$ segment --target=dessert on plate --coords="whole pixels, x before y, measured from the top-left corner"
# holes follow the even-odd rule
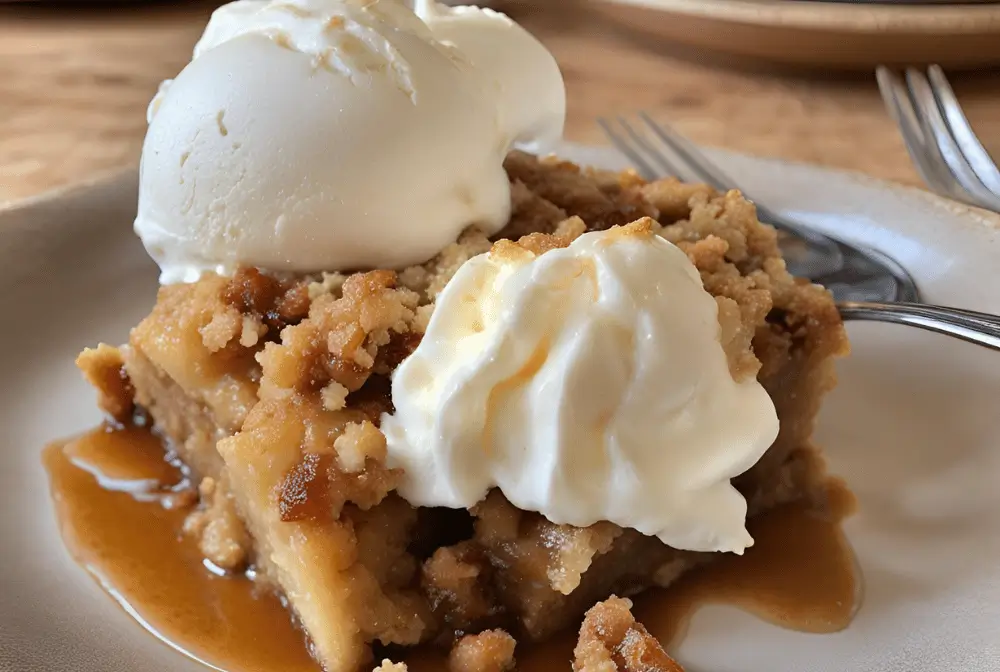
[[[240,0],[216,10],[188,66],[150,103],[135,229],[162,270],[156,305],[120,348],[100,344],[77,359],[105,411],[123,424],[142,414],[186,466],[198,498],[183,527],[216,571],[253,571],[258,584],[281,595],[320,664],[331,672],[372,669],[387,646],[453,645],[449,666],[462,671],[512,667],[516,642],[542,641],[583,623],[573,667],[581,671],[680,669],[629,612],[628,596],[671,582],[719,553],[741,553],[753,543],[745,520],[785,502],[822,496],[826,472],[810,437],[822,397],[834,384],[834,360],[848,351],[844,330],[828,291],[786,273],[775,235],[738,192],[583,168],[542,153],[561,136],[565,107],[562,79],[553,57],[521,27],[491,10],[395,0]]]

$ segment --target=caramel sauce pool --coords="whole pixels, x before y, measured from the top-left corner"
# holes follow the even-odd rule
[[[71,553],[123,607],[132,613],[158,638],[195,659],[228,672],[320,672],[320,666],[311,659],[302,632],[296,629],[278,598],[243,576],[218,576],[206,566],[195,544],[181,533],[182,524],[191,506],[183,473],[167,461],[160,441],[143,428],[100,429],[74,440],[49,446],[43,455],[63,536]],[[859,601],[860,587],[852,552],[840,528],[840,521],[854,510],[854,498],[842,484],[830,482],[826,508],[821,512],[802,504],[784,506],[748,522],[755,544],[743,556],[725,555],[685,575],[666,591],[652,590],[635,599],[634,615],[669,649],[682,638],[692,614],[703,604],[731,604],[787,629],[818,633],[838,631],[849,625]],[[576,633],[537,646],[517,647],[518,670],[540,672],[569,667]],[[411,672],[440,672],[444,667],[445,653],[424,647],[405,656]]]
[[[224,670],[235,672],[319,672],[321,668],[310,658],[301,633],[294,628],[284,607],[274,595],[256,589],[250,580],[241,576],[216,576],[205,565],[196,544],[180,532],[189,509],[170,488],[183,483],[182,472],[167,462],[160,441],[142,428],[100,429],[67,443],[49,446],[43,454],[64,540],[77,561],[87,569],[121,606],[138,616],[157,637],[195,659]]]

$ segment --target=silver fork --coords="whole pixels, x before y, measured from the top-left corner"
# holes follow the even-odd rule
[[[755,203],[760,219],[779,229],[779,242],[790,272],[826,286],[833,294],[843,319],[889,322],[908,325],[948,335],[1000,351],[1000,317],[980,312],[923,304],[913,279],[899,263],[879,251],[859,248],[811,229],[797,221],[778,215],[760,203]],[[669,176],[692,177],[722,191],[737,187],[735,183],[710,161],[688,140],[666,125],[658,124],[646,113],[640,112],[636,124],[620,116],[614,121],[601,118],[597,121],[614,146],[626,156],[645,179],[653,180]]]
[[[906,69],[902,76],[883,66],[877,67],[876,76],[881,93],[889,112],[899,128],[910,157],[921,176],[931,189],[950,198],[1000,213],[1000,171],[973,131],[947,79],[939,66],[931,64],[926,73],[916,68]]]

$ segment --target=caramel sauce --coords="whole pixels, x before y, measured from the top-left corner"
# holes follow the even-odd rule
[[[180,532],[194,498],[182,472],[167,460],[161,443],[144,428],[100,429],[80,438],[48,447],[43,454],[63,535],[72,554],[122,606],[162,641],[195,659],[229,672],[319,672],[320,666],[311,659],[302,632],[296,629],[279,599],[244,576],[220,576],[207,566],[195,544]],[[841,482],[829,484],[825,506],[787,505],[751,520],[748,526],[756,542],[743,556],[725,555],[684,575],[666,591],[654,590],[635,598],[635,616],[669,649],[680,641],[692,614],[704,604],[730,604],[785,628],[816,633],[839,631],[849,624],[859,603],[860,585],[852,552],[839,522],[854,510],[854,498]],[[545,672],[553,668],[568,669],[577,633],[569,633],[544,644],[518,647],[518,669],[525,672]],[[445,668],[446,652],[422,646],[404,656],[411,672],[439,672]]]
[[[690,618],[699,606],[707,604],[729,604],[749,612],[761,619],[787,629],[817,634],[837,632],[848,626],[860,605],[861,585],[853,552],[840,527],[841,521],[855,511],[856,499],[840,480],[830,480],[822,510],[805,502],[785,505],[748,521],[748,529],[755,543],[741,556],[726,554],[682,576],[669,590],[668,597],[661,591],[652,591],[636,598],[633,614],[663,643],[677,643],[684,636]]]
[[[49,446],[43,455],[64,539],[71,553],[118,603],[161,640],[198,661],[231,672],[318,672],[321,668],[311,659],[301,632],[295,629],[279,599],[267,591],[257,589],[246,576],[218,576],[207,568],[195,543],[180,532],[193,500],[181,494],[188,491],[182,472],[166,460],[161,442],[142,428],[113,429],[103,428],[69,442]]]

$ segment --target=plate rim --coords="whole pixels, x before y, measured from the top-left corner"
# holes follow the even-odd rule
[[[39,192],[22,197],[4,200],[0,200],[0,218],[11,217],[12,213],[28,210],[33,207],[47,204],[54,200],[83,194],[88,191],[119,182],[138,172],[139,166],[137,162],[132,162],[124,166],[114,167],[96,171],[76,180],[50,187]]]

